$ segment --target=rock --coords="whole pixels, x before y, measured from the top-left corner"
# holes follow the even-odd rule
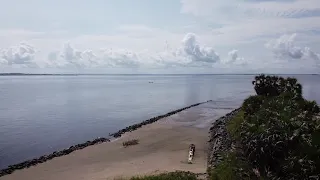
[[[193,107],[209,102],[213,101],[212,100],[208,100],[208,101],[191,105],[184,108],[179,109],[174,111],[172,111],[166,114],[151,118],[140,123],[136,124],[133,125],[125,128],[114,133],[110,133],[109,135],[115,138],[121,137],[121,135],[127,132],[130,132],[135,130],[143,126],[157,121],[165,117],[167,117],[182,111],[190,108]]]
[[[75,145],[76,146],[71,146],[68,148],[61,151],[55,151],[52,153],[48,155],[44,155],[39,157],[40,158],[35,158],[31,160],[25,161],[24,162],[13,165],[11,165],[6,168],[2,170],[0,170],[0,177],[5,175],[13,173],[16,170],[27,168],[34,166],[40,163],[43,163],[56,157],[57,157],[69,154],[74,151],[79,150],[77,149],[82,149],[88,146],[97,144],[105,142],[110,142],[110,139],[106,138],[99,138],[101,137],[97,138],[92,141],[88,141],[84,143]]]
[[[232,141],[230,136],[228,133],[226,128],[226,124],[229,120],[233,118],[233,116],[241,109],[236,109],[216,120],[210,128],[209,130],[210,136],[209,140],[208,159],[208,163],[207,161],[208,168],[216,167],[223,159],[222,154],[232,149]]]
[[[5,169],[3,172],[7,174],[11,174],[14,170],[15,169]]]

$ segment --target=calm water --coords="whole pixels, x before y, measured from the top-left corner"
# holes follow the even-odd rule
[[[254,93],[251,83],[253,76],[226,75],[115,75],[110,76],[22,76],[0,77],[0,168],[4,168],[5,166],[65,148],[69,146],[99,137],[106,137],[110,133],[127,126],[181,107],[212,99],[218,108],[237,108],[245,97]],[[297,77],[303,85],[305,97],[320,102],[320,97],[318,93],[320,89],[320,76],[304,76]]]

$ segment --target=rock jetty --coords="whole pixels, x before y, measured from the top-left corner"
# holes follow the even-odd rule
[[[211,102],[213,100],[208,100],[208,101],[191,105],[174,111],[172,111],[166,114],[155,117],[152,118],[144,121],[140,123],[132,125],[120,130],[115,133],[109,134],[111,136],[115,138],[121,137],[123,133],[130,132],[142,127],[142,126],[153,123],[163,118],[173,115],[177,113],[193,107],[198,106],[205,103]]]

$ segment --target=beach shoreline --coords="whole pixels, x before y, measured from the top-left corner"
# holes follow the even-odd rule
[[[91,141],[87,141],[87,142],[71,146],[68,148],[64,149],[60,151],[56,151],[52,153],[47,155],[43,155],[37,158],[31,159],[32,160],[27,160],[17,164],[10,165],[6,168],[0,170],[0,177],[3,176],[11,174],[16,171],[19,170],[27,169],[31,167],[36,166],[39,164],[45,163],[58,157],[66,156],[75,151],[82,150],[85,148],[107,142],[112,142],[118,139],[125,133],[134,131],[146,125],[154,123],[161,119],[171,116],[175,114],[183,111],[212,101],[213,100],[209,100],[204,102],[194,104],[186,107],[171,111],[166,114],[155,117],[149,119],[133,125],[127,127],[109,135],[110,136],[114,138],[104,137],[99,137]]]
[[[89,179],[101,180],[122,178],[145,175],[156,174],[167,172],[182,171],[187,171],[205,176],[207,170],[208,140],[208,132],[213,122],[231,111],[231,109],[216,109],[215,102],[209,102],[200,105],[164,118],[156,122],[141,127],[133,131],[121,134],[121,137],[107,143],[102,143],[73,152],[68,155],[55,158],[49,161],[28,168],[22,169],[6,176],[0,177],[1,180],[18,180],[22,179],[43,180],[55,180],[66,179],[70,180]],[[188,152],[190,144],[195,144],[196,148],[193,164],[188,164]],[[133,139],[139,139],[139,144],[124,148],[123,143]]]

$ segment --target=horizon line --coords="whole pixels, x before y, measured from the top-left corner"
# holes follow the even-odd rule
[[[320,75],[320,74],[312,73],[268,73],[189,73],[191,74],[185,73],[180,73],[182,74],[174,73],[176,74],[168,73],[156,73],[152,74],[148,73],[135,73],[137,74],[129,73],[0,73],[0,76],[21,76],[36,75],[40,76],[43,75],[43,76],[48,75],[54,76],[61,75],[59,76],[68,75],[78,76],[85,75],[257,75],[261,74],[272,75]]]

